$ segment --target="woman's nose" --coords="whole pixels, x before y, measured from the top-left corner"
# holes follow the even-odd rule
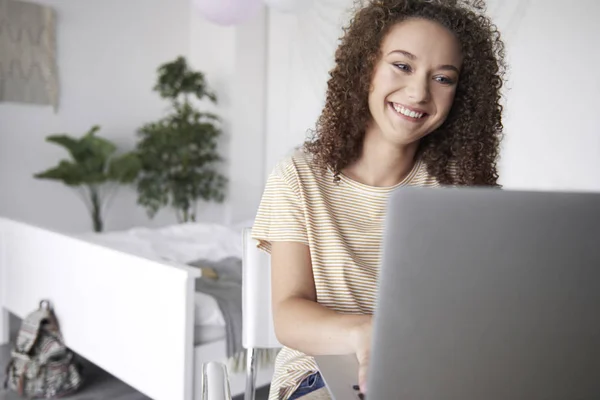
[[[406,88],[409,98],[416,103],[423,103],[428,101],[430,96],[429,80],[425,77],[413,76],[409,81]]]

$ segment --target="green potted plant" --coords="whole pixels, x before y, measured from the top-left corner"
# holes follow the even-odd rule
[[[169,206],[175,210],[179,222],[195,221],[198,201],[208,201],[222,202],[225,197],[226,178],[218,171],[218,163],[223,161],[217,149],[219,137],[222,133],[217,115],[200,111],[192,103],[192,99],[200,100],[207,99],[216,104],[217,100],[216,95],[209,89],[203,73],[190,69],[184,57],[179,57],[172,62],[165,63],[158,68],[158,80],[153,89],[170,102],[170,112],[158,121],[145,124],[138,130],[139,140],[135,149],[141,162],[141,169],[137,181],[138,203],[146,208],[149,217],[153,218],[161,208]]]
[[[100,126],[96,125],[80,138],[75,138],[66,134],[49,135],[45,141],[64,147],[69,153],[72,158],[61,160],[58,165],[33,176],[38,179],[46,179],[59,181],[78,190],[91,216],[94,232],[103,232],[103,213],[108,207],[108,201],[115,193],[120,184],[128,184],[134,182],[140,168],[140,164],[136,155],[132,152],[119,155],[115,155],[117,148],[111,141],[97,136]]]

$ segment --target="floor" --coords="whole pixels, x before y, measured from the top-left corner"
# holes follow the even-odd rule
[[[150,398],[142,394],[98,367],[91,363],[83,360],[84,370],[84,377],[86,381],[86,385],[77,394],[63,398],[70,400],[150,400]],[[11,346],[9,345],[0,346],[0,369],[1,373],[0,392],[0,400],[24,400],[15,393],[4,389],[3,385],[5,376],[4,373],[5,367],[9,361]],[[267,400],[268,396],[268,388],[263,388],[257,392],[255,400]],[[12,317],[11,322],[12,337],[15,335],[14,328],[19,326],[19,321]],[[243,395],[233,399],[235,400],[243,400]]]

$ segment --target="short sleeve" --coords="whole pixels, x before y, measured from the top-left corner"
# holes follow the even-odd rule
[[[252,237],[258,241],[258,247],[268,252],[271,250],[271,243],[277,241],[299,242],[308,245],[306,221],[304,212],[305,206],[302,192],[292,163],[277,166],[268,178],[252,229]]]

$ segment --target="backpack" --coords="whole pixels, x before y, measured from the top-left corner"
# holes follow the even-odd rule
[[[21,396],[31,399],[38,398],[53,398],[62,397],[77,391],[83,383],[81,372],[82,368],[75,359],[74,353],[65,346],[56,317],[48,301],[42,300],[39,309],[29,314],[22,322],[6,371],[6,378],[4,386],[16,392]]]

